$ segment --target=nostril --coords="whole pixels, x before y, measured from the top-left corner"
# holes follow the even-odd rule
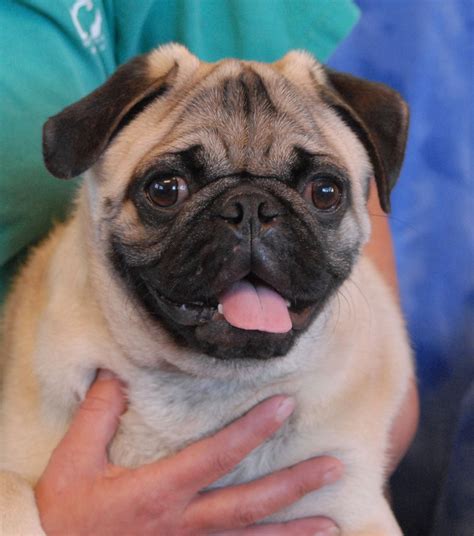
[[[270,203],[264,201],[259,204],[258,209],[258,217],[261,223],[269,223],[273,221],[279,214],[279,213],[276,207]]]
[[[220,217],[229,223],[238,224],[242,222],[244,214],[244,209],[240,201],[233,201],[235,202],[228,203],[223,207],[220,213]]]
[[[247,188],[242,191],[242,187],[236,191],[232,191],[229,195],[224,198],[222,203],[217,212],[218,216],[228,224],[240,227],[245,226],[251,228],[256,232],[261,224],[266,227],[273,224],[276,219],[284,213],[284,209],[281,203],[266,192],[262,192],[254,188],[249,189]]]

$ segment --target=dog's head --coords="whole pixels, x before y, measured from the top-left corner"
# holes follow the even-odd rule
[[[89,179],[95,193],[90,202],[100,246],[106,250],[111,267],[136,302],[171,332],[178,342],[218,358],[267,358],[285,354],[350,273],[370,230],[366,205],[371,177],[375,177],[381,205],[388,212],[390,191],[399,173],[406,141],[408,110],[400,96],[386,86],[328,70],[304,52],[291,52],[273,65],[227,60],[214,64],[202,63],[181,46],[170,45],[126,63],[99,89],[48,120],[44,129],[44,153],[46,165],[53,175],[67,179],[92,168]]]

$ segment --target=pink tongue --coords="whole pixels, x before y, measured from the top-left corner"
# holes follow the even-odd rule
[[[274,333],[285,333],[292,329],[292,325],[287,306],[285,300],[275,291],[268,287],[259,285],[255,286],[245,279],[237,282],[220,297],[220,302],[222,305],[222,312],[228,323],[238,328],[248,330],[256,330]]]

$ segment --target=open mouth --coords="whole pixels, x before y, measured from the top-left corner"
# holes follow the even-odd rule
[[[302,330],[308,325],[317,304],[308,304],[293,302],[284,297],[273,288],[258,278],[251,274],[246,277],[235,282],[216,299],[214,303],[193,302],[187,303],[177,303],[151,289],[151,291],[158,302],[162,311],[179,324],[189,326],[196,326],[215,321],[225,321],[230,325],[241,330],[245,330],[284,334],[293,330]]]

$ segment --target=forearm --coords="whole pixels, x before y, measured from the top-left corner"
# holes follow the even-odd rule
[[[363,252],[372,260],[394,292],[398,297],[398,285],[393,244],[389,222],[389,216],[384,212],[380,206],[376,189],[375,184],[372,184],[368,205],[368,209],[371,220],[372,230],[371,237]]]

